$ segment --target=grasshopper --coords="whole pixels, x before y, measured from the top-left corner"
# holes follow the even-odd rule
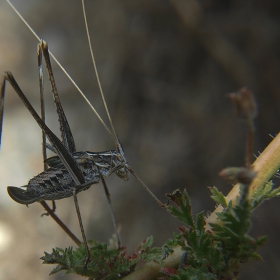
[[[43,88],[42,55],[45,61],[52,90],[54,100],[57,111],[62,140],[57,137],[45,123],[44,114],[44,105],[41,106],[41,118],[37,113],[26,97],[14,78],[11,72],[5,72],[0,91],[0,144],[1,140],[4,110],[5,85],[8,81],[42,130],[43,136],[43,150],[45,151],[47,147],[58,155],[47,159],[44,151],[44,155],[46,170],[33,178],[25,185],[21,188],[9,186],[7,189],[10,196],[13,200],[21,204],[29,204],[40,201],[62,199],[68,197],[73,196],[81,230],[86,250],[86,256],[85,267],[90,259],[90,255],[84,230],[77,198],[78,193],[89,188],[101,180],[103,184],[109,202],[109,193],[104,178],[109,176],[114,173],[119,177],[125,181],[129,179],[129,174],[132,174],[149,193],[161,207],[165,207],[160,201],[137,175],[134,171],[128,164],[124,154],[124,151],[115,131],[106,103],[99,78],[91,45],[84,4],[82,0],[85,22],[89,45],[96,76],[104,105],[109,121],[111,129],[108,128],[93,106],[92,106],[76,84],[48,49],[47,43],[39,38],[10,2],[6,0],[36,37],[40,42],[38,46],[38,57],[39,75],[41,99],[43,103]],[[102,152],[76,151],[74,139],[69,125],[60,101],[51,65],[50,56],[55,60],[88,103],[115,143],[115,149]],[[46,144],[45,137],[49,140],[50,144]]]

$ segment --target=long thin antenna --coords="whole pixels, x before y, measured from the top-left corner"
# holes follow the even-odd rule
[[[124,160],[126,161],[125,158],[123,149],[121,144],[118,139],[116,132],[114,128],[110,114],[106,103],[101,84],[98,73],[94,56],[92,48],[91,40],[89,32],[89,30],[87,22],[86,11],[85,7],[84,0],[81,0],[82,2],[83,11],[85,24],[87,35],[89,47],[94,68],[96,77],[103,102],[106,111],[112,130],[113,133],[115,137],[115,141],[114,141]],[[147,186],[138,176],[130,166],[129,166],[126,162],[125,167],[141,184],[148,192],[159,205],[161,207],[165,207],[165,206],[154,194]]]
[[[104,95],[100,80],[97,68],[93,51],[91,41],[88,25],[87,20],[85,5],[84,0],[82,0],[83,13],[84,17],[85,24],[87,35],[88,43],[93,65],[94,66],[95,74],[98,84],[98,85],[103,102],[108,118],[114,135],[117,142],[118,142],[118,138],[115,131],[112,121],[107,105]]]
[[[50,50],[49,53],[52,58],[68,78],[81,95],[90,107],[111,137],[116,144],[117,146],[117,140],[115,133],[113,128],[113,135],[112,133],[96,110],[76,83],[68,73],[65,69],[51,52]],[[24,23],[27,27],[37,39],[40,43],[41,41],[41,39],[17,10],[9,0],[6,0],[6,1],[19,17]],[[108,115],[108,110],[106,104],[105,107]],[[110,117],[109,118],[110,122],[110,123],[112,127],[112,123]],[[103,103],[104,101],[104,97],[101,98],[103,98]],[[103,92],[102,95],[103,96]]]

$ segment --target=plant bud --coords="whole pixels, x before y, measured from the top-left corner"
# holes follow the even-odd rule
[[[251,90],[247,87],[243,87],[237,92],[233,93],[229,93],[228,96],[234,105],[237,116],[241,119],[249,122],[250,123],[254,120],[257,115],[257,105],[253,94]]]
[[[222,170],[218,175],[227,181],[234,184],[236,183],[240,183],[245,185],[249,185],[255,177],[256,175],[258,173],[251,168],[241,167],[230,167]]]

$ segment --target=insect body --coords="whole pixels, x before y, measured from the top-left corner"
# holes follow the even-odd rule
[[[23,186],[26,190],[16,187],[8,187],[8,192],[12,199],[21,204],[30,204],[38,201],[47,200],[57,200],[73,196],[74,189],[76,188],[76,193],[86,190],[93,184],[99,183],[100,179],[100,176],[107,177],[111,175],[114,171],[121,178],[128,181],[129,173],[122,165],[122,158],[118,152],[114,150],[109,151],[96,153],[92,152],[77,152],[72,155],[83,175],[85,180],[85,184],[77,188],[77,187],[70,174],[64,166],[58,156],[48,158],[45,162],[49,167],[49,168],[31,179],[26,186]]]
[[[161,207],[165,207],[161,202],[144,183],[127,163],[122,146],[117,136],[107,107],[99,78],[97,71],[91,46],[83,0],[82,1],[85,22],[89,45],[96,76],[104,106],[108,117],[111,129],[109,129],[95,109],[66,71],[48,49],[47,43],[41,40],[8,0],[6,0],[40,42],[38,46],[39,83],[41,99],[41,117],[39,116],[22,91],[15,80],[11,72],[5,72],[0,90],[0,145],[1,143],[1,138],[4,108],[4,102],[6,82],[9,82],[26,107],[42,130],[43,136],[43,150],[45,165],[49,167],[44,171],[29,181],[28,185],[24,186],[26,190],[16,187],[8,187],[8,194],[17,202],[23,204],[29,204],[38,201],[51,200],[55,200],[73,196],[86,251],[85,269],[90,258],[90,254],[78,204],[77,195],[80,191],[88,189],[93,184],[97,184],[101,179],[111,209],[110,195],[104,179],[114,173],[124,180],[128,180],[130,172],[135,177]],[[77,89],[86,101],[109,134],[116,145],[116,149],[103,152],[77,152],[75,146],[74,139],[66,117],[63,110],[56,86],[50,60],[50,55],[53,58]],[[56,136],[46,124],[44,116],[42,60],[42,56],[44,56],[50,82],[54,101],[57,111],[59,124],[61,135],[61,140]],[[46,160],[46,136],[50,143],[48,147],[58,155]],[[113,216],[113,222],[116,230],[116,224]]]

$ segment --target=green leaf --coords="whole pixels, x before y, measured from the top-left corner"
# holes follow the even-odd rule
[[[195,228],[195,224],[193,219],[191,206],[190,201],[188,194],[186,190],[185,189],[183,193],[178,189],[171,194],[167,194],[167,198],[168,197],[173,201],[174,205],[167,205],[166,207],[168,211],[178,219],[184,223],[188,226],[194,229]]]
[[[52,253],[45,252],[45,256],[41,258],[44,264],[58,264],[52,271],[51,274],[53,274],[63,270],[67,273],[74,273],[96,279],[103,279],[105,280],[118,279],[131,273],[134,269],[137,263],[141,260],[148,262],[150,261],[154,261],[161,264],[163,260],[172,250],[167,246],[160,248],[156,247],[152,247],[153,241],[153,237],[147,237],[137,248],[137,252],[130,256],[126,256],[125,248],[113,249],[108,249],[107,244],[90,241],[89,240],[90,260],[86,268],[85,266],[86,255],[83,243],[79,248],[75,249],[71,247],[65,249],[65,250],[58,248],[52,250]]]
[[[212,195],[211,196],[212,199],[218,204],[219,204],[225,208],[227,207],[227,202],[224,195],[215,187],[211,187],[213,188],[210,188],[210,191]]]
[[[178,270],[177,274],[175,275],[171,275],[170,280],[187,280],[185,279],[192,280],[216,280],[220,279],[215,275],[209,271],[208,272],[206,268],[199,268],[197,269],[192,267],[188,267],[183,270],[182,269]]]
[[[251,201],[252,206],[254,209],[259,206],[266,200],[268,200],[275,197],[279,197],[280,195],[280,187],[276,188],[273,188],[273,182],[271,181],[267,183],[262,187],[254,190],[253,190],[250,201]]]
[[[222,213],[216,213],[222,224],[211,224],[213,232],[205,232],[205,218],[202,212],[197,214],[194,222],[192,216],[189,198],[186,192],[182,193],[177,190],[168,196],[174,204],[170,206],[169,211],[185,224],[179,228],[181,234],[175,234],[174,239],[168,241],[168,245],[180,245],[187,256],[183,265],[182,270],[165,270],[165,274],[171,279],[234,279],[238,273],[241,264],[250,260],[261,260],[261,258],[257,253],[258,247],[263,245],[266,239],[265,237],[255,239],[248,235],[251,228],[251,223],[250,219],[252,210],[252,204],[246,199],[247,189],[242,187],[240,191],[240,196],[237,200],[238,204],[234,206],[230,201],[227,205],[224,200],[224,196],[214,187],[211,192],[215,196],[214,200],[222,204],[226,207]]]
[[[203,212],[201,212],[197,214],[196,217],[196,226],[197,230],[201,232],[202,231],[204,231],[205,222],[205,218]]]

